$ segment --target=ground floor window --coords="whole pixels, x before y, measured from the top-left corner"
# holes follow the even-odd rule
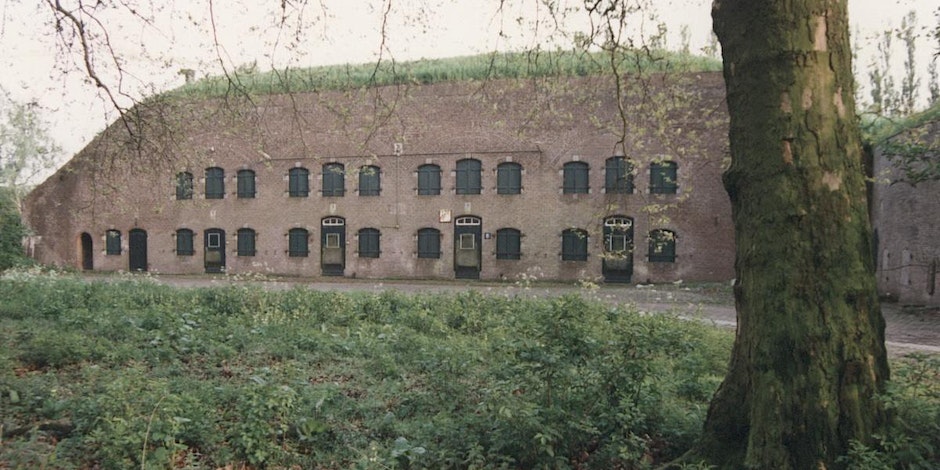
[[[106,233],[106,255],[120,255],[122,251],[121,247],[122,243],[121,238],[121,232],[117,230],[108,230]]]
[[[309,245],[308,247],[309,234],[307,230],[302,228],[295,228],[290,230],[288,234],[289,244],[288,253],[290,257],[307,257],[309,254]]]
[[[255,245],[256,237],[256,233],[253,229],[247,228],[242,228],[237,231],[237,256],[255,256],[256,252]]]
[[[586,231],[579,229],[565,229],[562,234],[562,260],[573,261],[586,261],[588,256],[588,236]]]
[[[193,241],[194,237],[194,231],[187,229],[180,229],[176,231],[176,254],[179,256],[192,256],[194,253],[194,245]]]
[[[675,262],[676,258],[676,235],[673,231],[661,229],[650,231],[649,238],[649,256],[648,258],[650,262]]]
[[[363,228],[358,233],[358,249],[359,257],[366,258],[379,258],[380,254],[380,231],[372,228]]]
[[[503,228],[496,231],[496,259],[517,260],[521,258],[521,231],[511,228]]]
[[[440,231],[432,228],[423,228],[418,231],[417,238],[417,245],[418,250],[417,254],[418,258],[440,258],[441,254],[440,243]]]

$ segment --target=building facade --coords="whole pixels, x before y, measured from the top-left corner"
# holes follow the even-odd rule
[[[599,76],[407,85],[255,97],[249,102],[220,99],[178,99],[139,106],[139,120],[117,121],[30,195],[26,207],[27,220],[38,237],[33,251],[38,261],[86,270],[174,273],[259,273],[310,277],[335,276],[366,278],[517,280],[521,278],[621,282],[719,281],[733,278],[734,241],[730,205],[719,178],[728,156],[724,85],[718,72],[659,77],[619,92],[612,80]]]

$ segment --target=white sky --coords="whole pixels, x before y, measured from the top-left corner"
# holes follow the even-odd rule
[[[228,67],[255,62],[262,71],[277,67],[372,62],[382,50],[384,59],[407,60],[465,55],[502,49],[534,46],[533,21],[547,18],[547,11],[535,7],[537,0],[516,0],[520,6],[497,13],[498,0],[311,0],[303,13],[305,28],[302,43],[292,44],[291,33],[277,28],[280,0],[213,0],[221,53]],[[25,0],[0,0],[0,67],[0,85],[15,101],[37,102],[54,138],[63,146],[67,157],[76,152],[115,117],[110,105],[102,99],[72,59],[58,54],[45,1]],[[177,72],[183,68],[198,70],[198,76],[221,73],[209,26],[209,0],[146,0],[139,3],[158,5],[141,13],[155,18],[151,26],[123,15],[105,15],[108,31],[129,73],[121,88],[137,98],[181,85],[184,79]],[[921,35],[939,22],[935,0],[849,0],[853,39],[862,50],[855,66],[863,72],[876,48],[874,38],[887,28],[900,26],[903,15],[915,10]],[[687,24],[693,52],[708,43],[711,27],[710,0],[657,0],[658,21],[644,20],[641,26],[649,32],[661,20],[669,26],[669,46],[679,48],[679,30]],[[936,41],[920,38],[917,61],[924,90],[919,94],[926,97],[927,65],[936,51]],[[387,1],[392,1],[384,47],[381,39],[382,13]],[[903,50],[896,50],[893,69],[899,77],[903,69]],[[552,32],[541,22],[538,36],[544,41]],[[558,0],[558,5],[581,4],[581,0]],[[100,64],[106,77],[108,64]],[[866,76],[857,78],[864,85]]]

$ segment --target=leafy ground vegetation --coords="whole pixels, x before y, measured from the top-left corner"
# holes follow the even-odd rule
[[[145,468],[647,468],[680,455],[699,434],[708,401],[724,374],[732,340],[728,332],[662,315],[648,315],[571,295],[550,299],[482,295],[476,292],[450,294],[340,293],[302,289],[271,291],[254,284],[194,289],[173,288],[138,277],[93,283],[68,275],[9,270],[0,281],[0,468]],[[922,357],[897,363],[891,393],[886,399],[899,418],[897,431],[883,438],[881,448],[856,447],[845,463],[860,468],[930,468],[940,447],[940,362],[935,358]]]

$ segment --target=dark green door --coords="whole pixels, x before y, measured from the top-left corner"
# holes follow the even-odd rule
[[[90,234],[84,231],[81,235],[81,248],[82,270],[89,271],[93,270],[93,240]]]
[[[482,249],[481,245],[482,237],[482,222],[479,217],[471,216],[456,217],[454,235],[454,255],[455,277],[459,279],[479,279],[482,265]]]
[[[147,271],[148,258],[147,253],[147,232],[141,229],[132,229],[129,233],[129,271]]]
[[[630,283],[632,279],[633,265],[633,249],[634,245],[633,236],[633,219],[625,216],[613,216],[604,219],[604,238],[603,275],[606,282],[625,283]]]
[[[204,251],[205,261],[204,259],[205,272],[210,273],[222,273],[225,269],[225,232],[221,229],[207,229],[204,235]]]
[[[346,232],[345,220],[341,217],[327,217],[322,220],[321,227],[321,271],[323,276],[344,276],[345,260]]]

